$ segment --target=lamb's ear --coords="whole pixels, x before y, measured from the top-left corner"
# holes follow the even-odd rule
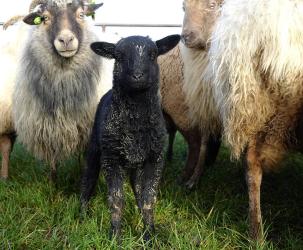
[[[40,13],[36,12],[33,12],[29,14],[23,18],[23,20],[26,24],[33,25],[40,25],[43,21],[43,17]]]
[[[92,3],[94,4],[89,4],[85,6],[85,15],[88,16],[93,16],[94,18],[95,12],[95,11],[103,5],[103,3],[98,4]]]
[[[99,55],[107,58],[112,59],[114,58],[115,44],[110,43],[106,42],[95,42],[91,44],[91,48],[95,53]]]
[[[174,48],[179,42],[181,37],[180,36],[180,35],[175,34],[177,35],[171,35],[161,39],[155,42],[158,48],[158,55],[162,55],[166,53],[170,50]]]

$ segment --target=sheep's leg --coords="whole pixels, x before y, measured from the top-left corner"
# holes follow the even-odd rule
[[[186,183],[190,178],[192,176],[199,157],[199,152],[201,140],[200,136],[198,133],[191,131],[188,132],[184,131],[180,131],[187,142],[188,146],[188,153],[186,163],[184,168],[183,168],[180,180],[181,183]]]
[[[258,157],[258,153],[256,147],[256,141],[249,144],[246,157],[247,161],[246,182],[247,182],[249,198],[249,213],[250,231],[250,235],[252,239],[256,240],[260,238],[262,234],[262,219],[261,212],[260,197],[260,193],[262,178],[262,168],[261,163]]]
[[[50,170],[49,179],[51,183],[56,183],[57,177],[57,165],[56,161],[52,161],[50,164]]]
[[[140,169],[131,170],[130,176],[130,180],[131,186],[135,196],[138,207],[140,210],[141,212],[142,210],[142,183],[143,173],[143,169],[139,168]]]
[[[194,186],[198,184],[199,180],[205,169],[205,163],[207,147],[208,136],[202,136],[199,151],[199,155],[197,163],[195,165],[194,171],[192,175],[185,185],[186,187],[187,188],[191,190]]]
[[[9,160],[11,151],[13,146],[13,142],[12,138],[8,135],[4,135],[0,136],[0,149],[2,156],[2,160],[1,175],[1,179],[7,180],[6,179],[8,178]]]
[[[167,160],[171,161],[173,156],[173,147],[175,136],[177,131],[176,129],[174,130],[170,130],[169,133],[169,143],[167,151]]]
[[[144,176],[142,184],[143,188],[142,201],[143,204],[142,209],[142,213],[144,225],[144,235],[143,237],[145,241],[150,241],[151,235],[155,233],[154,220],[154,208],[156,201],[157,196],[158,188],[162,174],[163,166],[163,157],[161,154],[155,162],[149,162],[145,164],[144,169]]]
[[[115,168],[118,166],[113,166],[115,167],[106,168],[105,172],[105,176],[108,187],[108,201],[111,213],[111,226],[110,237],[112,238],[117,237],[118,241],[120,234],[121,230],[121,226],[122,212],[124,203],[123,192],[123,174],[122,169],[118,168]]]
[[[166,157],[168,158],[166,159],[170,161],[172,160],[173,152],[173,145],[175,137],[177,130],[177,129],[172,119],[168,114],[163,111],[164,119],[165,117],[166,127],[167,131],[169,135],[169,142]]]
[[[215,135],[210,135],[209,138],[207,145],[207,151],[205,161],[205,166],[210,166],[214,164],[218,155],[220,149],[221,143],[221,135],[213,136]]]

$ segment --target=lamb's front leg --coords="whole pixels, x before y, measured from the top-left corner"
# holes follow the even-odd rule
[[[137,168],[139,169],[132,169],[130,172],[130,183],[135,196],[138,207],[141,212],[142,208],[142,182],[143,174],[144,172],[142,168]]]
[[[156,201],[157,194],[160,181],[164,164],[163,155],[161,154],[154,160],[147,162],[144,167],[144,177],[142,183],[143,187],[142,200],[142,213],[144,225],[144,240],[146,241],[150,240],[151,235],[154,234],[155,229],[154,224],[154,208]]]
[[[111,227],[110,236],[111,238],[115,237],[119,238],[121,231],[121,226],[122,212],[124,203],[123,192],[123,171],[120,167],[116,166],[112,166],[114,167],[107,168],[105,171],[105,176],[108,188],[108,201],[111,212]]]

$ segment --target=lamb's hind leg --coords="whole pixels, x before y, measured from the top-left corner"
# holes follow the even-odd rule
[[[255,140],[249,144],[246,157],[247,161],[246,182],[247,182],[249,198],[249,215],[250,235],[252,239],[256,240],[260,238],[262,234],[262,218],[261,214],[260,195],[260,191],[262,179],[262,168],[261,164],[257,150],[256,140]]]
[[[162,155],[154,162],[149,162],[145,164],[144,169],[144,175],[142,183],[143,188],[142,199],[142,213],[144,225],[144,241],[149,241],[151,237],[155,230],[154,223],[154,208],[156,201],[157,196],[158,188],[162,174],[163,166],[163,157]]]
[[[9,161],[10,155],[13,145],[13,141],[14,141],[11,136],[7,135],[3,135],[1,136],[0,137],[0,149],[2,156],[2,160],[1,175],[1,179],[2,179],[6,180],[8,177]]]

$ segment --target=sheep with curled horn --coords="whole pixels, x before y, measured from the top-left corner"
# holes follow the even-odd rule
[[[98,39],[85,20],[85,15],[92,14],[89,12],[98,8],[103,4],[95,4],[87,5],[86,1],[66,0],[48,0],[37,6],[35,11],[30,13],[24,18],[24,22],[33,26],[29,29],[27,40],[24,47],[13,96],[13,116],[19,140],[34,156],[49,163],[51,168],[50,178],[55,181],[56,175],[56,167],[58,163],[75,153],[85,149],[93,122],[94,116],[99,99],[111,87],[112,70],[106,71],[107,63],[91,51],[90,44]]]
[[[303,0],[241,0],[237,1],[225,0],[220,17],[213,32],[209,56],[211,63],[206,77],[212,80],[213,91],[215,99],[223,124],[224,139],[230,147],[233,158],[238,159],[242,156],[246,159],[246,179],[248,187],[249,203],[250,236],[254,239],[259,239],[262,235],[262,222],[260,198],[260,191],[263,172],[278,169],[279,164],[289,150],[302,150],[303,71]]]

